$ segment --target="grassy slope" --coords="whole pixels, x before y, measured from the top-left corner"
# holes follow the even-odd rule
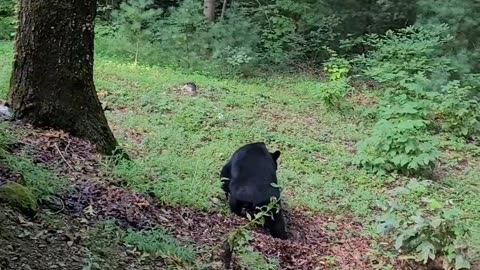
[[[289,196],[289,202],[319,211],[348,209],[359,215],[366,214],[375,197],[374,187],[381,185],[380,180],[367,175],[362,171],[347,165],[352,156],[349,150],[355,141],[363,136],[362,124],[353,117],[344,117],[332,112],[327,112],[313,96],[313,82],[296,82],[285,85],[269,86],[262,84],[227,81],[193,75],[185,75],[166,69],[136,67],[98,60],[96,81],[98,90],[110,92],[107,101],[115,107],[127,107],[107,115],[117,131],[127,131],[139,134],[137,142],[126,139],[124,143],[141,152],[134,166],[119,167],[117,173],[126,177],[136,189],[153,191],[164,202],[208,209],[211,196],[219,193],[217,176],[220,168],[232,152],[243,143],[258,141],[267,141],[270,149],[282,149],[280,180],[293,196]],[[176,94],[174,89],[187,81],[194,81],[200,85],[201,95],[193,98]]]
[[[235,149],[245,142],[266,141],[272,150],[279,149],[283,152],[280,162],[280,182],[285,187],[287,201],[290,206],[302,206],[319,212],[353,216],[362,220],[369,220],[376,209],[377,202],[388,199],[388,190],[405,183],[407,179],[396,177],[376,177],[350,165],[355,143],[368,134],[370,124],[360,117],[362,108],[342,114],[325,109],[315,94],[315,82],[304,80],[273,79],[267,83],[223,80],[191,74],[185,74],[166,68],[135,66],[120,63],[114,59],[98,56],[96,60],[96,84],[98,92],[107,96],[103,99],[113,109],[107,116],[119,140],[135,157],[133,162],[121,164],[114,168],[114,173],[123,178],[134,189],[145,192],[152,192],[166,204],[183,205],[200,209],[211,209],[211,197],[220,196],[218,173],[223,163]],[[442,165],[443,183],[434,185],[426,192],[420,192],[401,197],[400,203],[413,208],[423,197],[434,197],[443,202],[451,200],[478,222],[473,222],[475,245],[479,248],[480,212],[480,199],[477,195],[480,187],[477,177],[479,160],[472,150],[460,145],[460,150],[445,152]],[[10,70],[11,44],[0,44],[0,95],[5,95]],[[174,89],[189,81],[193,81],[200,86],[200,95],[196,97],[181,96]]]

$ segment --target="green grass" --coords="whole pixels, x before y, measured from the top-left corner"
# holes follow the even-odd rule
[[[10,42],[4,42],[0,41],[0,100],[5,99],[7,94],[10,80],[10,73],[12,68],[13,62],[13,44]]]
[[[98,60],[96,68],[96,84],[99,91],[108,91],[107,103],[119,110],[126,108],[122,113],[108,113],[108,119],[121,136],[117,136],[126,147],[141,152],[135,161],[122,164],[116,168],[116,174],[126,179],[134,189],[153,192],[164,203],[184,205],[209,210],[211,197],[219,194],[218,175],[220,168],[237,147],[245,143],[265,140],[271,149],[280,149],[284,154],[281,158],[280,178],[286,189],[296,194],[288,199],[293,203],[317,210],[352,210],[361,215],[366,215],[375,198],[371,191],[363,185],[380,186],[382,180],[368,175],[363,171],[348,165],[352,155],[349,150],[353,143],[363,137],[364,127],[355,117],[345,117],[322,106],[320,100],[312,98],[314,89],[307,87],[305,82],[291,83],[271,87],[268,83],[247,83],[209,78],[198,75],[187,75],[167,69],[141,67]],[[187,81],[195,81],[200,87],[201,95],[196,97],[179,96],[174,90]],[[127,136],[122,136],[127,131],[141,134],[141,143]],[[345,196],[353,187],[359,192]]]
[[[351,165],[356,142],[368,136],[372,123],[362,117],[363,108],[355,106],[349,111],[340,112],[326,108],[318,97],[318,82],[306,79],[276,78],[260,81],[245,81],[220,79],[194,74],[186,74],[169,68],[136,66],[99,54],[96,59],[95,80],[97,91],[109,93],[103,100],[114,110],[106,113],[108,120],[121,144],[133,155],[133,161],[122,162],[113,168],[113,173],[134,190],[153,193],[162,202],[171,205],[181,205],[203,210],[219,210],[210,203],[213,197],[222,196],[218,176],[220,168],[233,152],[242,144],[258,141],[265,141],[271,150],[281,149],[279,177],[289,207],[303,207],[321,213],[349,216],[368,222],[380,211],[379,204],[388,200],[390,191],[394,188],[405,184],[410,180],[397,176],[380,177],[368,174],[363,170]],[[478,147],[461,145],[458,150],[445,151],[441,165],[444,175],[441,180],[430,185],[427,192],[399,198],[398,203],[415,208],[425,196],[452,203],[465,211],[472,221],[474,248],[480,251],[480,206],[478,168],[480,163]],[[9,62],[12,55],[10,43],[0,44],[0,93],[5,94],[10,70],[2,65]],[[200,95],[193,97],[179,95],[174,90],[191,80],[200,87]]]
[[[129,230],[126,234],[123,240],[126,244],[136,247],[139,251],[148,253],[154,256],[159,256],[163,258],[171,258],[178,262],[181,262],[189,264],[193,263],[196,255],[194,249],[191,247],[183,247],[178,243],[176,239],[167,232],[162,229],[153,229],[146,231],[135,231]]]
[[[49,196],[57,194],[68,189],[69,188],[66,179],[53,172],[48,169],[36,164],[27,156],[17,156],[9,153],[4,149],[7,145],[14,142],[15,140],[12,134],[13,130],[4,123],[0,123],[0,165],[8,167],[13,172],[22,176],[22,184],[26,185],[34,194],[38,199],[48,199]]]
[[[59,176],[55,173],[45,168],[35,164],[27,157],[8,157],[5,161],[7,165],[12,171],[17,173],[21,175],[25,185],[30,188],[37,197],[41,199],[48,199],[49,196],[57,194],[67,190],[69,187],[67,182],[65,178]]]
[[[196,264],[199,257],[198,250],[186,243],[180,242],[170,233],[160,228],[154,228],[140,231],[132,230],[125,230],[119,227],[111,220],[107,220],[99,223],[89,229],[86,246],[90,252],[90,262],[98,265],[97,269],[119,269],[126,266],[121,265],[119,256],[124,256],[125,249],[132,251],[138,252],[142,254],[141,265],[145,266],[155,267],[157,262],[161,260],[167,265],[167,269],[193,269],[192,266]],[[205,268],[195,268],[199,270]],[[144,270],[141,266],[136,265]]]

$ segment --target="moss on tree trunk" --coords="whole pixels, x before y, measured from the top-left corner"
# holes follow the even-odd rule
[[[94,21],[96,14],[96,0],[44,0],[40,1],[20,0],[19,23],[16,40],[16,52],[8,99],[16,117],[24,119],[36,126],[48,126],[65,130],[77,136],[86,138],[96,144],[98,149],[104,153],[110,154],[117,147],[117,143],[109,127],[96,92],[93,81],[94,43]]]

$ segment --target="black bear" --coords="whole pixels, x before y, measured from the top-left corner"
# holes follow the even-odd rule
[[[220,173],[223,182],[222,187],[228,200],[231,211],[240,216],[245,216],[242,211],[244,207],[250,213],[257,211],[257,207],[265,206],[269,204],[272,196],[280,201],[280,188],[271,184],[277,184],[277,178],[276,174],[277,168],[277,160],[280,155],[280,151],[275,151],[273,154],[268,151],[264,143],[251,143],[243,146],[236,151],[222,169]],[[287,238],[286,228],[281,205],[279,201],[279,211],[272,211],[274,212],[271,218],[265,218],[264,227],[268,229],[273,237],[283,239]]]

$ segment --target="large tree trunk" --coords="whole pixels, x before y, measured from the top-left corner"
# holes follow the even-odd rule
[[[93,78],[94,34],[94,21],[96,14],[96,0],[20,0],[19,25],[16,38],[16,52],[13,72],[10,83],[9,102],[17,118],[22,118],[37,126],[48,126],[65,130],[77,136],[86,138],[96,144],[98,149],[104,153],[110,154],[117,147],[117,143],[109,127],[100,102],[96,94]]]
[[[216,1],[214,0],[204,0],[204,8],[203,10],[205,15],[209,21],[213,22],[215,19],[215,13]]]

